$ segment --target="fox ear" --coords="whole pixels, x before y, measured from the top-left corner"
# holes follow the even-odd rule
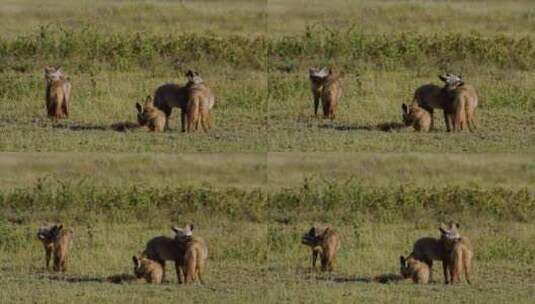
[[[460,227],[460,224],[458,223],[456,223],[454,224],[457,229],[461,228]]]
[[[190,223],[187,227],[190,231],[193,231],[194,227],[194,225]]]
[[[447,80],[447,77],[446,77],[442,75],[438,75],[439,79],[443,81],[444,82],[448,81]]]
[[[314,236],[315,234],[315,227],[311,227],[313,228],[310,228],[309,233],[309,235]]]
[[[403,112],[404,113],[408,113],[408,107],[404,102],[401,107]]]
[[[172,226],[171,229],[176,233],[180,231],[178,227],[174,226]]]
[[[404,256],[400,256],[400,262],[403,266],[405,264],[405,260]]]
[[[132,259],[135,266],[138,266],[139,265],[139,261],[137,257],[135,256],[133,256]]]
[[[59,224],[57,227],[58,232],[59,231],[63,229],[63,224]]]
[[[136,101],[136,108],[139,113],[143,112],[143,110],[142,106],[138,103]]]

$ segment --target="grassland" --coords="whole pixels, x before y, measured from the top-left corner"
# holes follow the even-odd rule
[[[266,131],[267,81],[265,70],[266,52],[262,22],[265,9],[253,2],[243,1],[228,2],[228,6],[207,2],[111,2],[79,2],[57,1],[45,7],[38,1],[5,2],[0,7],[6,29],[18,28],[10,32],[4,30],[0,37],[0,71],[3,80],[0,91],[1,130],[0,151],[106,151],[110,152],[253,151],[265,151],[267,147]],[[215,129],[209,134],[184,135],[179,130],[177,114],[173,114],[171,123],[172,131],[164,134],[149,134],[143,131],[117,132],[109,127],[115,123],[136,120],[135,104],[162,84],[170,82],[185,83],[184,73],[189,69],[198,70],[217,96],[214,118]],[[61,65],[72,80],[73,86],[72,114],[70,119],[57,124],[49,122],[43,111],[45,86],[42,73],[45,65]],[[25,14],[30,21],[19,27],[20,14]]]
[[[270,151],[360,151],[388,152],[411,151],[436,152],[532,152],[535,139],[533,125],[535,111],[532,90],[534,79],[533,36],[525,30],[530,27],[527,15],[533,5],[526,2],[507,3],[488,1],[481,5],[466,1],[443,2],[399,1],[335,1],[324,3],[317,1],[298,11],[299,3],[272,1],[268,8],[268,31],[271,35],[269,55],[269,79]],[[440,84],[437,75],[447,71],[462,74],[466,81],[478,88],[481,101],[476,114],[482,127],[474,134],[446,134],[443,119],[440,112],[436,116],[437,131],[429,134],[417,134],[401,125],[400,105],[412,101],[413,91],[421,85],[431,83]],[[312,96],[307,77],[310,66],[333,66],[346,74],[341,83],[344,92],[335,122],[313,118]],[[297,17],[284,22],[286,15],[295,13]]]
[[[535,49],[531,32],[533,4],[528,1],[509,3],[491,0],[476,6],[471,1],[437,2],[405,1],[356,1],[308,2],[304,7],[300,1],[156,2],[71,2],[57,1],[45,7],[37,1],[30,0],[22,2],[8,1],[0,5],[4,30],[0,37],[0,72],[3,80],[0,86],[0,151],[167,152],[357,151],[392,152],[408,151],[431,152],[532,152],[535,145],[533,92],[535,63]],[[184,73],[189,68],[198,69],[219,98],[214,112],[216,128],[208,134],[185,135],[178,132],[177,114],[172,115],[172,131],[161,136],[144,132],[115,132],[108,127],[114,123],[135,120],[134,103],[153,91],[158,85],[168,82],[184,83]],[[422,84],[439,82],[436,75],[446,71],[459,73],[479,90],[481,101],[476,114],[482,126],[477,133],[445,134],[441,113],[436,113],[437,131],[429,134],[416,134],[400,125],[399,104],[410,101],[413,91]],[[345,73],[342,83],[344,93],[335,122],[313,119],[307,72],[311,65],[333,65]],[[74,87],[72,118],[59,124],[50,123],[43,112],[44,86],[42,67],[62,64],[72,79]],[[24,13],[28,22],[17,22]]]
[[[297,1],[154,1],[67,1],[5,0],[0,5],[0,152],[0,173],[0,303],[212,303],[295,303],[396,302],[405,303],[530,303],[535,294],[535,157],[535,36],[535,5],[530,1]],[[136,120],[134,104],[166,81],[183,83],[186,69],[197,69],[216,93],[215,126],[211,133],[181,134],[174,111],[169,133],[155,134],[140,130],[113,131],[111,124]],[[132,273],[131,256],[141,251],[146,241],[156,235],[171,235],[170,225],[197,224],[197,234],[206,239],[210,250],[205,286],[179,286],[168,263],[168,282],[157,287],[138,282],[110,283],[108,276]],[[459,73],[479,90],[482,99],[476,113],[481,126],[476,133],[446,134],[440,113],[435,113],[437,131],[421,135],[401,126],[400,103],[409,102],[416,86],[437,81],[437,74],[447,71]],[[473,241],[475,249],[473,285],[443,286],[437,262],[432,285],[420,286],[397,279],[399,255],[407,255],[417,237],[437,236],[437,223],[451,220],[461,222],[461,231]],[[307,71],[311,65],[331,65],[346,73],[342,80],[344,93],[335,122],[313,119]],[[301,234],[314,222],[329,222],[336,226],[343,239],[335,271],[329,275],[310,270],[309,250],[299,243]],[[43,251],[34,234],[42,222],[61,222],[77,231],[67,273],[56,274],[43,270]],[[45,117],[43,66],[62,65],[74,84],[72,114],[69,119],[54,124]]]
[[[133,303],[178,301],[185,302],[314,302],[393,301],[409,303],[465,301],[499,303],[508,298],[526,304],[534,291],[532,283],[535,263],[533,212],[535,205],[532,189],[534,184],[533,157],[514,155],[479,155],[393,154],[371,155],[343,153],[273,153],[261,162],[257,154],[112,155],[83,155],[27,153],[8,153],[0,157],[0,205],[3,215],[0,225],[0,262],[2,269],[0,299],[4,302],[72,302]],[[149,286],[142,283],[113,284],[105,281],[107,277],[131,272],[131,255],[139,252],[150,237],[163,234],[171,236],[170,225],[195,222],[198,227],[197,233],[207,239],[210,251],[206,286],[179,287],[168,264],[169,282],[160,286]],[[436,282],[428,286],[416,286],[409,282],[396,280],[399,255],[409,253],[413,241],[420,237],[437,235],[436,223],[453,219],[462,223],[462,232],[473,240],[476,252],[473,285],[442,286],[438,264],[434,272]],[[344,240],[333,276],[310,271],[308,249],[298,243],[300,236],[313,222],[330,222],[338,228]],[[63,222],[76,230],[76,240],[67,274],[57,275],[44,271],[41,245],[35,238],[35,231],[40,224],[48,221]],[[165,174],[177,168],[188,174]],[[392,277],[391,281],[379,282],[382,277]]]

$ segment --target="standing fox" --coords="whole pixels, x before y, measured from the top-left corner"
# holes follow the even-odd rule
[[[157,262],[152,260],[145,257],[141,257],[133,256],[134,270],[135,275],[138,279],[143,278],[149,283],[154,283],[159,284],[162,282],[163,274],[163,269],[161,265]]]
[[[193,282],[198,278],[201,284],[204,284],[202,277],[203,272],[206,267],[206,262],[208,255],[208,251],[206,243],[202,238],[193,236],[192,231],[194,227],[193,224],[189,224],[185,228],[173,227],[175,234],[175,239],[178,243],[181,252],[183,252],[183,257],[181,260],[180,268],[182,269],[184,276],[185,284],[189,284]]]
[[[146,99],[143,107],[140,103],[136,103],[136,108],[138,112],[137,116],[139,125],[148,127],[150,131],[157,132],[163,132],[165,129],[167,118],[164,112],[154,106],[153,99],[149,94]]]
[[[172,108],[179,108],[181,111],[181,131],[186,132],[187,105],[188,101],[188,89],[184,86],[179,85],[174,83],[169,83],[159,86],[154,93],[154,106],[159,109],[165,113],[166,119],[165,129],[169,129],[168,122],[170,116],[172,112]]]
[[[48,116],[56,120],[69,116],[69,106],[71,87],[70,80],[65,75],[62,68],[46,67],[44,71],[45,72],[46,90],[46,107]]]
[[[39,228],[37,235],[38,239],[42,242],[45,250],[45,261],[46,269],[49,269],[49,264],[51,256],[53,255],[53,271],[66,271],[66,264],[70,248],[72,244],[74,233],[71,229],[64,229],[62,223],[50,226],[46,225]]]
[[[331,272],[334,268],[336,257],[336,253],[340,247],[340,240],[336,231],[330,225],[326,224],[327,225],[314,225],[302,238],[302,243],[310,247],[312,251],[312,267],[315,268],[317,256],[320,255],[321,266],[321,270]]]
[[[145,249],[141,255],[141,258],[147,258],[151,260],[155,261],[161,265],[162,269],[162,281],[165,280],[165,267],[166,261],[174,261],[177,275],[177,279],[179,283],[182,283],[180,272],[181,258],[183,257],[183,253],[180,249],[175,239],[165,236],[159,236],[154,238],[153,238],[147,242]]]
[[[444,76],[439,74],[439,78],[444,82],[443,94],[448,101],[448,105],[445,109],[446,121],[446,125],[451,125],[454,131],[462,130],[466,127],[473,132],[478,128],[475,116],[475,110],[478,105],[478,95],[476,89],[471,85],[465,84],[461,77],[453,74],[448,73]]]
[[[186,75],[188,79],[186,86],[188,92],[187,115],[187,132],[191,132],[198,129],[200,124],[206,133],[211,127],[210,122],[210,111],[215,103],[215,97],[209,88],[205,85],[203,80],[200,76],[199,73],[189,70]]]
[[[309,69],[309,77],[311,84],[311,90],[313,95],[314,103],[314,114],[317,118],[317,113],[322,94],[324,79],[328,76],[329,72],[326,68],[320,68],[313,67]],[[324,112],[324,117],[328,114]]]
[[[441,234],[441,239],[444,243],[446,249],[450,252],[449,256],[448,267],[451,279],[450,282],[455,283],[460,282],[460,273],[464,270],[466,280],[468,284],[471,284],[470,278],[471,262],[473,255],[473,248],[470,241],[467,237],[460,236],[458,232],[459,224],[450,223],[448,227],[442,223],[440,228]]]
[[[439,239],[434,238],[430,237],[425,237],[419,239],[414,243],[412,252],[407,259],[413,258],[417,260],[421,261],[427,264],[429,268],[430,275],[429,276],[429,281],[432,281],[432,271],[433,261],[436,260],[442,261],[443,265],[443,270],[444,278],[446,285],[449,281],[448,276],[448,268],[449,254],[443,242]]]
[[[340,85],[339,80],[342,76],[341,74],[337,73],[331,68],[329,70],[329,74],[325,77],[321,94],[321,100],[324,114],[324,118],[328,118],[332,120],[335,118],[337,105],[342,95],[342,90]]]

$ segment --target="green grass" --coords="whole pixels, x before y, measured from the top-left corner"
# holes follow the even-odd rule
[[[530,33],[532,4],[525,1],[510,3],[490,1],[476,11],[465,1],[423,3],[419,1],[355,2],[337,0],[329,5],[315,1],[304,9],[298,1],[245,3],[241,1],[217,2],[124,2],[66,3],[59,1],[53,6],[44,8],[35,1],[5,3],[1,6],[6,28],[14,28],[23,8],[31,21],[0,36],[0,71],[2,79],[0,99],[0,151],[159,152],[205,151],[210,152],[312,151],[441,152],[532,152],[535,145],[535,104],[533,100],[535,44]],[[176,113],[172,120],[173,132],[161,135],[136,132],[120,133],[107,128],[113,123],[135,120],[134,102],[153,92],[158,85],[168,82],[184,82],[184,72],[190,68],[199,70],[218,97],[218,104],[214,110],[215,128],[208,134],[185,135],[178,132]],[[435,75],[447,71],[459,73],[479,90],[481,101],[476,114],[482,126],[477,133],[445,134],[441,114],[436,114],[438,130],[430,134],[416,134],[408,129],[400,129],[400,104],[410,100],[415,89],[422,84],[439,82]],[[312,119],[312,104],[306,70],[313,65],[334,65],[346,74],[342,81],[344,92],[336,119],[333,123]],[[44,114],[44,85],[42,67],[49,64],[62,64],[73,81],[72,119],[57,125],[51,124]],[[381,130],[388,125],[395,127],[389,133]],[[101,27],[93,25],[96,21],[103,22]],[[359,21],[352,16],[363,16]],[[169,33],[166,28],[177,29]]]
[[[534,224],[535,146],[535,35],[535,5],[530,1],[419,1],[318,1],[241,1],[67,1],[4,0],[0,7],[0,152],[0,170],[0,303],[195,303],[352,302],[451,303],[529,303],[535,292],[535,228]],[[198,70],[217,96],[211,133],[181,134],[175,110],[170,133],[155,134],[140,130],[121,132],[111,130],[111,124],[136,120],[135,104],[165,82],[185,83],[184,73],[189,69]],[[106,282],[108,276],[132,273],[131,256],[141,251],[147,240],[158,235],[173,235],[169,227],[194,222],[196,233],[208,241],[209,257],[205,286],[179,286],[171,264],[167,266],[169,281],[159,286],[140,282],[119,284]],[[398,257],[409,254],[413,242],[423,236],[438,236],[437,223],[452,220],[461,222],[461,232],[472,240],[475,250],[473,285],[443,286],[439,263],[435,264],[433,284],[418,287],[409,281],[377,282],[376,277],[398,274]],[[415,89],[422,84],[438,83],[437,73],[457,72],[478,89],[481,99],[476,114],[481,128],[474,133],[447,134],[440,113],[435,114],[437,130],[423,135],[401,126],[400,103],[409,102]],[[341,81],[344,91],[335,122],[313,118],[308,68],[315,65],[333,65],[346,74]],[[315,221],[333,223],[343,239],[335,270],[331,276],[310,270],[309,249],[300,244],[300,237]],[[35,235],[42,222],[62,222],[75,230],[75,240],[67,274],[55,274],[43,270],[43,250]],[[61,64],[73,83],[72,111],[69,119],[55,124],[45,117],[43,66]]]
[[[156,155],[146,154],[8,153],[0,156],[0,209],[4,212],[0,224],[0,262],[2,269],[0,298],[2,302],[78,302],[85,303],[162,302],[296,302],[394,301],[412,303],[465,301],[498,303],[510,298],[524,304],[534,288],[525,282],[532,281],[535,259],[533,215],[535,200],[530,190],[534,183],[533,157],[529,155],[461,155],[419,154],[273,153],[264,158],[264,154],[206,154]],[[196,222],[199,235],[207,239],[210,253],[205,286],[177,286],[172,266],[168,264],[169,282],[160,286],[151,286],[141,283],[116,284],[105,282],[106,277],[131,272],[131,256],[141,250],[147,240],[156,235],[171,235],[170,225]],[[473,287],[463,284],[453,287],[442,286],[438,264],[434,272],[436,282],[428,286],[416,286],[407,281],[382,284],[372,280],[378,276],[398,273],[398,255],[409,253],[412,244],[418,237],[438,235],[437,222],[457,219],[462,225],[462,233],[472,239],[475,249]],[[300,236],[312,222],[329,222],[336,226],[343,239],[335,272],[330,276],[309,270],[309,250],[299,243]],[[43,249],[35,237],[36,228],[44,222],[62,222],[75,230],[76,238],[67,274],[57,275],[43,271]]]

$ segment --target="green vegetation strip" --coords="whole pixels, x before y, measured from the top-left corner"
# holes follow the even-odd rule
[[[525,188],[513,190],[499,187],[482,188],[474,187],[444,186],[423,187],[407,185],[396,187],[365,187],[356,182],[350,181],[344,184],[325,181],[305,182],[302,186],[269,192],[262,189],[247,190],[229,187],[220,189],[192,186],[158,188],[154,187],[98,187],[85,182],[67,183],[56,181],[39,182],[35,187],[0,191],[0,207],[8,221],[22,223],[45,219],[82,222],[94,220],[110,220],[116,222],[126,222],[151,218],[174,220],[184,214],[201,214],[205,216],[223,216],[239,220],[258,222],[277,222],[288,223],[305,220],[320,220],[342,224],[354,222],[357,218],[365,218],[373,222],[401,222],[407,220],[416,220],[423,217],[438,220],[454,217],[476,216],[494,219],[531,222],[535,215],[535,196]]]
[[[261,35],[250,37],[235,35],[220,37],[210,33],[190,33],[175,35],[136,33],[121,33],[107,34],[89,26],[79,29],[67,29],[60,26],[42,26],[37,33],[20,35],[15,38],[0,37],[0,71],[11,70],[25,71],[30,68],[35,60],[67,60],[78,62],[80,70],[89,69],[85,65],[104,63],[117,70],[123,70],[136,66],[146,67],[165,58],[171,63],[187,62],[201,60],[208,60],[212,62],[224,62],[235,66],[248,67],[260,70],[264,70],[267,54],[275,63],[274,68],[280,67],[279,60],[283,63],[306,59],[325,60],[337,59],[349,64],[358,61],[370,63],[383,68],[395,68],[401,66],[412,67],[416,64],[424,64],[431,63],[446,66],[455,62],[467,62],[492,65],[497,67],[530,70],[535,67],[535,44],[532,37],[485,36],[475,33],[422,34],[418,33],[366,34],[355,27],[342,30],[324,26],[308,26],[303,34],[271,38]]]

